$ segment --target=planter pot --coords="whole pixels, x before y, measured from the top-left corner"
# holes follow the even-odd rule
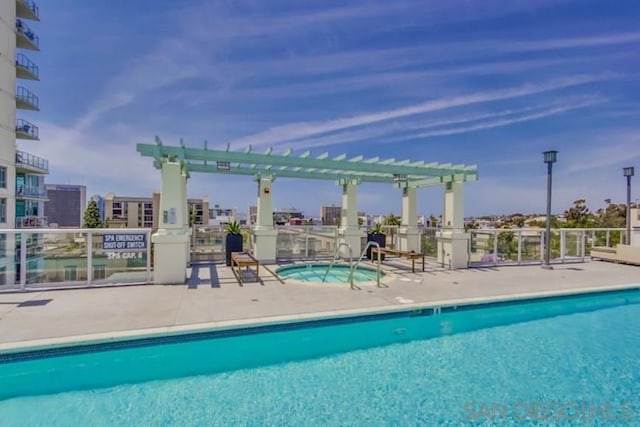
[[[377,242],[381,248],[387,247],[386,246],[386,235],[384,234],[374,234],[368,233],[367,236],[367,242]],[[367,253],[366,255],[369,260],[372,260],[371,250],[370,246],[368,249],[367,247]],[[384,260],[385,256],[384,254],[381,254],[380,259]],[[374,257],[377,259],[377,256]]]
[[[226,265],[229,266],[231,265],[231,252],[243,252],[243,236],[240,234],[226,234]]]

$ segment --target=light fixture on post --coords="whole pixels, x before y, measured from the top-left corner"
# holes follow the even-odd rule
[[[551,150],[553,151],[547,151],[543,153],[544,157],[544,163],[546,163],[548,168],[547,178],[547,195],[546,218],[545,248],[544,262],[541,268],[552,269],[550,262],[551,234],[551,206],[552,184],[552,165],[557,161],[557,151]]]
[[[631,229],[630,225],[631,221],[631,177],[634,176],[634,167],[623,167],[623,176],[625,176],[627,180],[627,186],[626,209],[626,245],[631,245]]]
[[[397,187],[400,188],[406,188],[408,181],[408,176],[405,174],[393,174],[393,180]]]

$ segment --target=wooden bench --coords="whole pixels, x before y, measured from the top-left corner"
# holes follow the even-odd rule
[[[237,275],[239,283],[242,284],[242,269],[244,266],[247,270],[251,267],[255,266],[256,270],[256,279],[259,280],[259,261],[250,254],[246,252],[231,252],[231,267],[235,276],[236,272],[234,267],[238,267],[238,273]]]
[[[415,259],[422,259],[422,271],[425,272],[425,254],[411,251],[403,251],[394,249],[384,248],[371,247],[371,261],[374,262],[377,258],[378,253],[387,255],[391,255],[410,259],[412,262],[412,272],[415,273]]]

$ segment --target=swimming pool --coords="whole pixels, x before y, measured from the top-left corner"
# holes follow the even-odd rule
[[[322,282],[329,267],[329,264],[320,263],[318,264],[306,264],[281,267],[276,270],[277,274],[283,277],[297,280],[305,282]],[[326,275],[325,283],[349,283],[350,265],[336,264],[330,267],[329,274]],[[377,278],[377,270],[368,267],[358,266],[354,272],[353,281],[358,282],[375,281]],[[385,274],[381,272],[381,278]]]
[[[636,401],[640,387],[640,289],[588,295],[470,306],[429,308],[356,317],[294,323],[119,342],[0,355],[0,411],[3,425],[332,425],[422,425],[475,423],[502,424],[534,419],[543,423],[610,424],[614,421],[632,425],[640,422],[640,408]]]

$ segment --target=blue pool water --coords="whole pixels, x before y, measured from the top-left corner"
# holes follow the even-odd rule
[[[518,425],[528,419],[546,425],[639,425],[640,415],[640,291],[512,304],[496,304],[481,308],[423,310],[379,316],[374,320],[352,322],[342,319],[327,325],[318,321],[303,328],[292,325],[264,333],[252,329],[213,338],[134,347],[39,358],[37,353],[23,354],[24,361],[0,360],[0,413],[2,426],[107,425],[256,425],[310,426],[321,425]]]
[[[308,282],[322,282],[330,264],[307,264],[305,265],[298,265],[283,267],[277,269],[276,273],[282,277]],[[333,265],[326,276],[325,282],[330,283],[348,283],[350,271],[349,265],[339,265]],[[359,266],[355,271],[353,277],[355,282],[371,281],[375,281],[377,273],[374,269]]]

